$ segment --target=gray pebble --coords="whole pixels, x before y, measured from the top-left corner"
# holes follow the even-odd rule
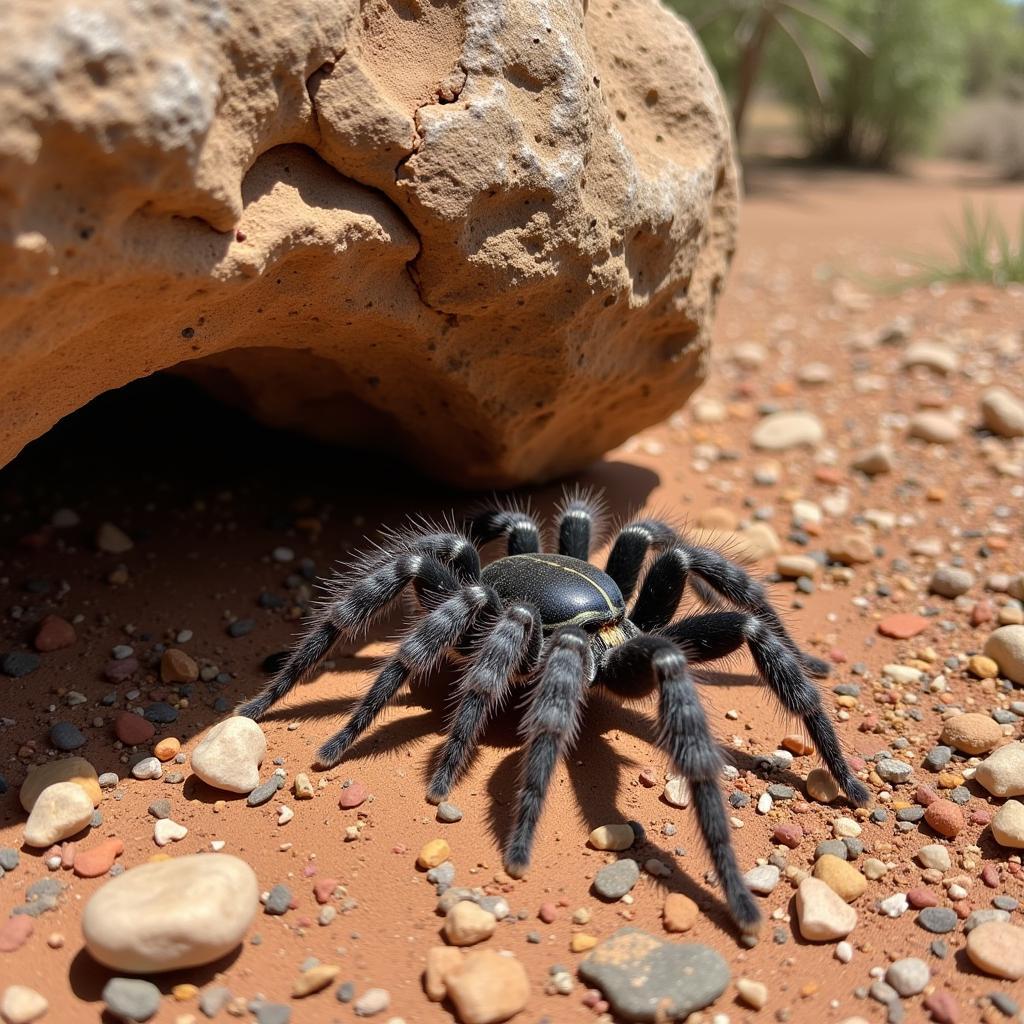
[[[883,808],[876,808],[871,811],[870,816],[871,821],[876,824],[884,824],[888,819],[889,814],[887,810]]]
[[[948,798],[958,805],[966,805],[971,799],[971,792],[964,786],[958,786],[947,792]]]
[[[144,1022],[153,1017],[159,1009],[161,994],[158,988],[150,982],[140,979],[114,977],[107,982],[102,991],[102,998],[108,1010],[116,1017],[128,1022]]]
[[[251,1008],[259,1024],[287,1024],[291,1020],[292,1010],[290,1006],[283,1004],[261,1002]]]
[[[165,702],[157,701],[147,706],[144,712],[144,716],[147,721],[156,724],[167,724],[175,722],[178,717],[178,710]]]
[[[898,821],[916,823],[923,819],[925,812],[925,808],[919,805],[914,805],[909,807],[899,809],[896,813],[896,817]]]
[[[589,985],[599,988],[616,1016],[627,1021],[651,1021],[656,1005],[666,1019],[684,1018],[689,1014],[714,1002],[729,985],[730,972],[725,960],[715,951],[702,944],[667,942],[633,928],[623,928],[599,945],[578,967],[581,978]],[[644,955],[637,957],[635,950],[645,950]]]
[[[97,809],[93,811],[90,821],[90,828],[95,829],[102,827],[103,823],[103,813]]]
[[[849,860],[855,860],[860,857],[864,850],[864,845],[862,840],[856,837],[845,837],[842,841],[846,848]]]
[[[439,865],[428,870],[426,876],[427,881],[432,884],[439,885],[450,886],[454,881],[456,873],[456,868],[453,862],[449,861],[444,861]]]
[[[870,997],[883,1004],[887,1004],[899,998],[897,991],[887,983],[880,979],[876,979],[868,989]]]
[[[31,652],[22,652],[10,652],[0,656],[0,672],[12,678],[18,678],[28,675],[39,667],[41,660],[38,655]]]
[[[230,989],[222,985],[213,985],[201,991],[198,1002],[200,1010],[206,1017],[213,1018],[225,1007],[232,997]]]
[[[74,724],[64,721],[53,723],[49,732],[49,740],[53,747],[62,751],[73,751],[83,746],[86,742],[86,738]]]
[[[160,820],[169,818],[171,815],[171,802],[167,799],[159,799],[152,802],[148,808],[148,813],[154,818]]]
[[[353,982],[347,981],[338,986],[335,993],[337,1001],[343,1003],[348,1003],[353,1000],[355,993],[355,986]]]
[[[117,774],[113,772],[104,772],[98,776],[98,783],[102,789],[109,789],[114,787],[119,783],[119,778]]]
[[[794,798],[795,794],[795,790],[790,786],[782,784],[773,784],[769,786],[767,791],[774,800],[789,800]]]
[[[924,766],[934,772],[941,771],[948,764],[951,759],[953,752],[951,747],[942,745],[938,745],[929,750],[924,759]]]
[[[1011,912],[1017,909],[1019,905],[1019,901],[1013,897],[1008,895],[999,895],[993,898],[992,903],[994,907],[1000,910]],[[2,866],[2,859],[0,859],[0,866]],[[3,851],[0,851],[1,856]]]
[[[740,791],[735,791],[730,794],[729,800],[732,807],[739,809],[748,805],[750,801],[750,797],[747,793]]]
[[[20,860],[20,854],[17,849],[6,847],[0,847],[0,869],[7,871],[13,871],[18,867]]]
[[[246,802],[249,807],[256,807],[264,804],[274,797],[274,796],[283,785],[285,781],[284,777],[275,773],[268,778],[265,782],[260,785],[249,794]]]
[[[358,1017],[368,1017],[382,1012],[387,1009],[390,1004],[390,994],[387,990],[379,988],[370,988],[353,1004],[353,1010]]]
[[[131,772],[134,778],[142,780],[155,779],[159,779],[163,773],[163,769],[161,763],[156,757],[150,756],[146,756],[133,765]]]
[[[889,757],[878,762],[876,766],[876,772],[883,780],[895,784],[900,784],[908,782],[912,775],[912,766],[904,762]]]
[[[936,906],[922,909],[916,919],[918,924],[926,930],[934,934],[944,934],[954,930],[958,919],[955,911],[949,908]]]
[[[1013,999],[1004,993],[997,991],[987,993],[988,997],[1001,1013],[1008,1017],[1012,1017],[1019,1013],[1020,1009],[1020,1005]]]
[[[850,683],[841,683],[833,687],[833,693],[839,696],[850,696],[855,698],[860,696],[861,688],[858,684]]]
[[[277,884],[269,892],[265,905],[265,913],[269,915],[283,915],[289,908],[293,898],[291,890],[285,884]]]
[[[945,959],[948,954],[948,945],[945,941],[936,939],[932,941],[929,948],[932,954],[939,959]]]
[[[885,977],[886,982],[902,997],[906,998],[921,993],[930,982],[931,974],[929,967],[925,962],[915,957],[911,957],[898,960],[892,963],[887,970]]]
[[[843,860],[847,860],[848,856],[848,852],[845,843],[839,839],[831,839],[819,843],[815,849],[814,858],[816,860],[822,856],[829,855],[835,856]]]
[[[454,823],[463,819],[463,812],[455,805],[447,801],[443,801],[437,806],[436,817],[439,822],[446,823]]]
[[[994,921],[1003,922],[1009,922],[1011,914],[1008,911],[996,908],[981,908],[973,911],[964,922],[963,929],[966,934],[980,925]]]
[[[768,895],[776,888],[780,880],[780,870],[778,866],[772,864],[756,866],[745,873],[744,880],[751,891],[760,895]]]
[[[1020,717],[1012,712],[1002,709],[995,709],[991,712],[991,716],[998,724],[1014,724]]]
[[[255,628],[256,624],[254,620],[250,619],[241,619],[233,622],[227,628],[228,635],[234,638],[239,638],[244,637],[251,633]]]
[[[184,773],[176,771],[171,771],[166,774],[163,779],[165,784],[181,784],[184,780]]]
[[[602,898],[610,900],[616,900],[629,893],[636,884],[640,876],[640,869],[636,861],[630,858],[624,858],[600,869],[594,878],[593,887],[595,893]]]

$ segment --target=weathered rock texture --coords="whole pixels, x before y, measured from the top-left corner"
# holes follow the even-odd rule
[[[390,448],[458,482],[503,484],[570,471],[680,405],[702,378],[711,313],[733,245],[737,191],[727,121],[716,83],[689,29],[651,0],[138,0],[25,0],[0,6],[0,366],[0,464],[98,393],[172,366],[270,421],[325,437]]]

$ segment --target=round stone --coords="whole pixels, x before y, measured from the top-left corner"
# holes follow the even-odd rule
[[[31,847],[46,848],[77,833],[89,825],[93,814],[93,803],[84,789],[73,782],[58,782],[46,788],[35,801],[24,830],[24,842]]]
[[[603,899],[612,900],[620,899],[633,889],[640,877],[640,871],[638,863],[630,858],[624,858],[599,869],[595,877],[593,883],[594,892]]]
[[[976,768],[974,779],[992,795],[1002,798],[1024,795],[1024,743],[1020,742],[1009,743],[995,751]]]
[[[948,744],[963,752],[973,755],[985,753],[994,748],[1002,738],[1002,728],[989,715],[975,712],[970,712],[956,716],[946,722],[940,739],[943,744]]]
[[[19,799],[24,810],[30,813],[39,796],[47,787],[59,782],[72,782],[80,786],[88,795],[94,807],[101,802],[101,790],[95,768],[82,757],[71,757],[50,762],[30,769],[26,778],[19,791]]]
[[[249,793],[259,785],[259,767],[265,757],[267,746],[265,737],[258,725],[247,717],[233,716],[213,726],[192,753],[191,766],[197,776],[211,786],[230,792]]]
[[[857,925],[858,913],[823,881],[809,876],[801,882],[797,890],[796,903],[797,916],[801,935],[809,941],[818,942],[834,941],[845,938]]]
[[[1016,800],[1008,800],[993,817],[991,823],[991,830],[993,836],[999,844],[1007,848],[1024,849],[1024,803]]]
[[[908,436],[936,444],[952,444],[960,438],[961,430],[959,423],[946,412],[938,411],[922,411],[911,417],[908,428]]]
[[[339,808],[344,809],[353,809],[359,807],[365,802],[369,795],[368,791],[362,783],[358,781],[353,781],[347,785],[342,787],[339,796]]]
[[[77,641],[76,632],[73,626],[62,618],[56,615],[51,614],[44,617],[34,638],[34,645],[37,651],[44,652],[50,652],[72,646]]]
[[[924,818],[928,825],[941,835],[950,838],[954,837],[963,829],[965,822],[963,812],[960,807],[951,800],[943,799],[938,799],[929,804],[924,813]]]
[[[974,583],[974,576],[966,570],[950,566],[941,566],[935,570],[931,578],[929,586],[931,592],[946,598],[954,598],[967,592]]]
[[[442,801],[437,807],[436,816],[437,820],[442,823],[456,823],[463,819],[463,811],[452,803],[447,801]]]
[[[920,959],[911,957],[895,961],[889,966],[884,979],[900,996],[905,998],[916,995],[923,991],[930,981],[930,970],[927,964]]]
[[[992,633],[986,641],[983,653],[997,663],[1001,672],[1006,678],[1019,685],[1024,685],[1024,625],[1011,624],[1003,626]]]
[[[120,711],[114,718],[114,729],[118,740],[129,746],[135,746],[147,743],[152,739],[155,733],[155,726],[143,717],[130,711]]]
[[[493,934],[497,925],[497,917],[472,901],[464,900],[457,903],[449,910],[444,923],[444,934],[449,943],[455,946],[470,946],[486,940]]]
[[[745,873],[744,879],[751,892],[761,895],[767,895],[774,891],[780,880],[780,870],[775,864],[757,865]]]
[[[146,980],[115,977],[108,981],[102,991],[102,998],[112,1016],[126,1022],[146,1022],[156,1014],[160,1005],[161,993],[155,985]]]
[[[52,746],[58,750],[66,752],[75,750],[86,744],[86,738],[78,728],[71,722],[61,721],[53,724],[49,731],[49,740]]]
[[[1024,436],[1024,402],[1002,387],[994,387],[985,391],[979,401],[984,425],[990,431],[1000,437],[1011,438]]]
[[[504,955],[492,950],[474,951],[443,974],[444,987],[455,1008],[458,1020],[466,1024],[498,1024],[511,1018],[525,1008],[530,994],[530,986],[526,970],[514,956]]]
[[[669,932],[678,933],[688,931],[695,924],[699,914],[699,907],[692,899],[681,893],[668,893],[665,899],[662,915],[664,928]]]
[[[754,447],[762,450],[781,451],[803,446],[816,446],[824,440],[825,434],[823,426],[816,416],[808,412],[796,411],[781,411],[769,415],[763,418],[754,429],[751,440]]]
[[[185,652],[176,648],[169,648],[161,655],[160,672],[162,681],[166,683],[193,683],[199,678],[199,667],[193,658]]]
[[[113,969],[135,973],[154,973],[207,964],[223,956],[239,944],[259,908],[259,889],[255,873],[243,860],[224,854],[195,854],[144,864],[105,883],[89,900],[81,922],[87,950],[98,962]]]
[[[898,613],[886,617],[878,622],[877,629],[882,636],[894,639],[909,639],[923,632],[930,624],[930,620],[924,617],[910,613]]]
[[[1002,922],[994,921],[977,926],[967,937],[967,954],[974,965],[989,975],[1016,982],[1024,977],[1024,928]]]
[[[864,875],[844,859],[826,853],[816,861],[813,870],[813,877],[822,881],[847,903],[853,902],[863,894],[867,887],[867,880]]]
[[[827,804],[833,802],[840,794],[839,786],[828,771],[822,768],[815,768],[809,772],[806,781],[806,790],[809,797],[818,802]]]

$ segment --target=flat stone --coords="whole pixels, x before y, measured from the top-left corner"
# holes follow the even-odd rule
[[[109,968],[134,973],[154,973],[202,965],[219,959],[239,944],[259,908],[259,890],[255,873],[243,860],[224,854],[194,854],[148,863],[131,869],[105,883],[88,901],[81,922],[87,950],[98,961]]]
[[[927,931],[934,934],[943,934],[953,931],[956,927],[958,919],[955,911],[947,907],[936,906],[923,908],[916,918],[916,922]]]
[[[524,1009],[530,996],[530,986],[526,970],[514,956],[500,954],[490,949],[471,953],[443,974],[447,994],[454,1006],[458,1020],[464,1024],[498,1024],[511,1018]]]
[[[156,1014],[160,1006],[161,994],[158,988],[150,982],[145,980],[116,977],[108,981],[102,991],[102,997],[107,1009],[114,1017],[127,1022],[146,1022]]]
[[[357,781],[352,781],[350,784],[342,787],[340,792],[338,804],[341,809],[353,809],[363,804],[369,796],[368,791],[364,785]]]
[[[452,803],[447,801],[443,801],[437,805],[436,818],[440,823],[456,823],[462,820],[463,816],[462,810]]]
[[[1024,742],[1012,742],[1001,747],[991,754],[976,768],[974,779],[992,795],[1001,798],[1012,797],[1024,795]]]
[[[820,420],[811,413],[799,411],[781,411],[766,416],[756,426],[751,436],[751,442],[756,449],[772,451],[781,451],[803,446],[816,446],[824,440],[825,432]]]
[[[884,758],[875,765],[875,772],[885,781],[895,784],[901,784],[909,781],[913,773],[912,766],[902,761],[892,758]]]
[[[950,718],[945,723],[940,741],[968,754],[975,755],[985,753],[994,748],[1002,738],[1002,728],[988,715],[975,712],[970,712]]]
[[[18,914],[0,922],[0,953],[7,953],[14,952],[23,946],[33,934],[34,926],[32,915]]]
[[[243,716],[233,716],[213,726],[194,750],[191,757],[191,767],[197,776],[209,785],[229,792],[250,793],[259,785],[259,767],[266,754],[266,739],[258,724]]]
[[[252,790],[248,795],[246,802],[248,807],[257,807],[269,802],[284,785],[286,779],[281,775],[274,773],[264,782]]]
[[[933,843],[924,846],[918,850],[915,856],[923,867],[947,872],[951,866],[951,860],[949,850],[941,844]]]
[[[832,941],[844,938],[857,926],[858,913],[824,882],[817,878],[808,877],[801,882],[797,890],[796,905],[800,933],[807,940],[817,942]]]
[[[39,848],[46,848],[77,833],[89,825],[93,814],[93,804],[84,788],[72,782],[58,782],[46,788],[35,801],[24,830],[24,841],[27,845]]]
[[[780,882],[780,870],[775,864],[757,865],[745,873],[744,879],[751,892],[761,895],[770,895]]]
[[[877,625],[877,631],[883,636],[894,639],[909,639],[919,634],[928,628],[930,624],[930,620],[921,616],[909,613],[897,613],[882,619]]]
[[[603,899],[612,900],[620,899],[633,889],[640,877],[640,871],[638,863],[630,858],[624,858],[611,864],[604,866],[596,873],[593,883],[593,891]]]
[[[981,970],[990,975],[1012,981],[1017,981],[1024,978],[1024,928],[1002,922],[990,922],[973,929],[968,936],[966,948],[971,962]]]
[[[101,790],[95,768],[86,760],[80,757],[71,757],[48,762],[30,769],[19,791],[19,799],[24,810],[30,813],[39,795],[48,787],[58,782],[72,782],[80,786],[88,795],[94,807],[99,805],[101,798]]]
[[[353,1010],[358,1017],[370,1017],[385,1011],[390,1006],[390,994],[387,990],[380,988],[370,988],[353,1003]]]
[[[697,944],[666,942],[637,929],[623,928],[599,944],[579,966],[579,973],[585,982],[600,989],[615,1014],[627,1021],[652,1022],[656,1020],[681,1018],[712,1003],[724,992],[730,981],[730,972],[724,959],[709,947]]]
[[[108,837],[90,848],[76,852],[73,867],[74,872],[78,877],[91,878],[99,877],[107,873],[124,850],[124,845],[122,839],[115,837]]]
[[[668,779],[662,793],[663,799],[671,806],[684,809],[688,807],[692,798],[691,788],[687,779],[683,776],[675,775]]]

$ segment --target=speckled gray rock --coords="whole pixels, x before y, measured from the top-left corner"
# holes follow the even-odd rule
[[[213,1018],[225,1007],[232,997],[232,993],[228,987],[221,985],[212,985],[203,990],[199,996],[198,1004],[201,1012],[208,1018]]]
[[[643,1022],[681,1018],[714,1002],[729,985],[730,973],[725,960],[714,950],[700,944],[667,943],[645,932],[624,927],[599,944],[579,966],[579,974],[587,983],[600,989],[615,1013],[624,1020]]]
[[[774,891],[780,881],[780,869],[773,864],[757,865],[745,873],[744,878],[750,891],[759,895],[767,895]]]
[[[624,858],[600,869],[594,878],[593,887],[594,892],[603,899],[614,900],[619,899],[631,891],[639,879],[640,871],[638,863],[630,858]]]
[[[918,915],[916,919],[917,923],[926,930],[934,934],[944,934],[954,930],[958,920],[955,911],[949,908],[936,906],[924,908]]]
[[[264,905],[265,913],[269,915],[283,915],[289,908],[293,898],[291,890],[285,885],[279,883],[270,890]]]
[[[905,998],[918,994],[924,990],[930,980],[930,970],[927,964],[920,959],[911,957],[898,960],[890,965],[885,976],[886,981],[900,996]]]
[[[159,989],[153,984],[146,980],[115,977],[110,979],[103,988],[102,997],[107,1008],[113,1016],[127,1022],[146,1022],[155,1015],[159,1008],[161,996]]]
[[[892,758],[884,758],[876,764],[876,772],[883,780],[895,784],[901,784],[906,782],[912,777],[912,767],[905,762]]]
[[[263,783],[259,785],[249,793],[246,802],[249,807],[258,807],[268,802],[284,785],[285,780],[283,776],[275,773]]]

